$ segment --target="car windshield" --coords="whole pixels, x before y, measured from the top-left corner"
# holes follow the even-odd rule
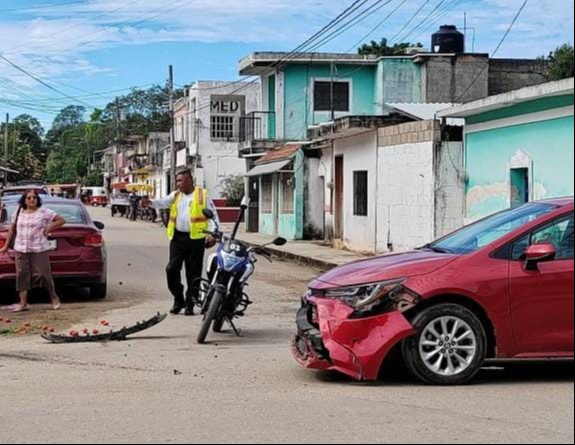
[[[425,247],[434,250],[438,252],[456,254],[468,254],[473,253],[490,244],[495,242],[525,225],[544,215],[556,210],[558,206],[550,204],[538,203],[532,203],[498,213],[475,223],[455,233]]]
[[[45,204],[45,207],[55,212],[65,220],[66,224],[87,224],[87,219],[82,207],[78,205],[60,204],[48,203],[50,204]],[[6,211],[2,210],[0,218],[0,224],[5,224],[11,220],[12,216],[19,206],[16,202],[6,203]]]

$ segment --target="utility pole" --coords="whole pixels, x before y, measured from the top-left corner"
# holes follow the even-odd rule
[[[6,119],[4,137],[4,162],[6,169],[8,168],[9,148],[8,141],[9,143],[9,137],[8,139],[9,134],[8,130],[9,124],[9,113],[6,114]],[[3,185],[6,186],[8,185],[8,172],[7,170],[3,172]]]
[[[174,107],[174,82],[173,67],[171,64],[169,67],[169,77],[168,84],[169,104],[170,126],[170,153],[171,157],[170,180],[170,190],[171,192],[175,191],[176,187],[176,173],[177,155],[175,142]]]

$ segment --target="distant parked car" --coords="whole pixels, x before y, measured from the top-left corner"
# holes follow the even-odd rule
[[[53,244],[53,250],[50,254],[52,269],[56,284],[77,287],[86,287],[90,289],[92,298],[101,299],[107,297],[107,249],[102,233],[104,225],[98,222],[94,222],[86,209],[79,200],[71,200],[59,198],[44,198],[43,205],[57,213],[65,219],[66,225],[52,234],[50,238]],[[0,287],[14,288],[16,276],[14,259],[16,255],[12,250],[5,254],[0,256]],[[3,200],[0,218],[0,248],[6,241],[12,216],[18,207],[18,201],[14,199]]]
[[[49,188],[45,185],[35,183],[28,185],[19,185],[5,188],[0,191],[0,199],[12,196],[17,196],[19,197],[27,191],[35,190],[39,195],[45,197],[50,196]]]
[[[574,358],[574,199],[568,198],[531,203],[496,214],[415,251],[356,262],[336,269],[320,277],[311,284],[298,316],[298,333],[291,346],[295,357],[305,368],[338,371],[359,380],[374,380],[378,378],[385,359],[398,347],[408,368],[415,377],[429,384],[446,385],[466,384],[475,377],[486,359]]]

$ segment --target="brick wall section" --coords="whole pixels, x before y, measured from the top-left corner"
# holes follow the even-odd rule
[[[441,140],[441,130],[439,121],[422,121],[381,128],[379,131],[379,146],[382,147],[429,142]]]

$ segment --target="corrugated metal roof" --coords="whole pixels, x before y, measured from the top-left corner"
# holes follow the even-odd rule
[[[263,176],[279,172],[289,165],[293,161],[289,160],[286,160],[278,162],[264,164],[255,166],[253,169],[246,174],[246,177],[252,177]]]
[[[454,104],[448,103],[388,103],[384,105],[388,108],[394,110],[409,117],[420,120],[431,120],[436,119],[438,112],[454,107]]]

